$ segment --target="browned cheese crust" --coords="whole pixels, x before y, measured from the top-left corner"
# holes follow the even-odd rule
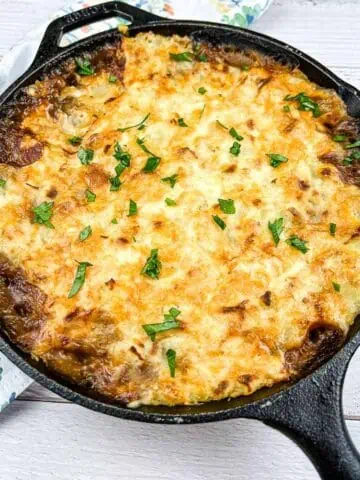
[[[359,129],[357,121],[348,117],[339,96],[310,82],[298,69],[285,66],[255,52],[193,44],[188,37],[165,37],[148,33],[132,38],[120,37],[118,42],[89,53],[88,57],[69,61],[21,93],[0,115],[0,324],[12,341],[59,375],[91,392],[134,407],[140,404],[190,404],[247,394],[311,371],[340,348],[359,309],[360,181]]]

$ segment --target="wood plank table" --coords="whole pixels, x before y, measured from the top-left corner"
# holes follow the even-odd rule
[[[240,419],[211,424],[179,427],[142,424],[124,421],[98,414],[67,402],[34,384],[0,415],[0,479],[5,480],[202,480],[245,480],[255,478],[259,480],[314,480],[318,478],[314,468],[299,448],[281,434],[256,421]],[[360,40],[360,3],[356,0],[275,0],[273,6],[253,28],[286,41],[310,54],[354,85],[360,87],[360,58],[358,51]],[[0,57],[28,31],[43,21],[67,0],[0,0]],[[349,429],[356,444],[360,448],[360,350],[353,360],[346,378],[344,397],[344,408]]]

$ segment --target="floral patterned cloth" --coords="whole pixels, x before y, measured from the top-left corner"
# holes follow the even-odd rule
[[[225,23],[241,27],[248,27],[268,8],[273,0],[142,0],[127,0],[127,3],[161,16],[170,18],[204,20]],[[34,57],[47,24],[43,24],[27,34],[22,41],[15,45],[3,59],[0,65],[0,93],[29,67]],[[31,384],[32,380],[23,373],[0,353],[0,412],[25,389]],[[122,18],[114,18],[95,23],[67,33],[62,40],[61,45],[65,46],[92,34],[115,27],[122,23],[126,23]],[[79,1],[65,6],[54,14],[49,20],[60,17],[66,14],[95,4],[102,3],[101,0]]]

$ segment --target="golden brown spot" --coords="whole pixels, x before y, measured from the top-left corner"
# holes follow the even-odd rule
[[[260,297],[263,303],[267,306],[271,306],[271,295],[272,297],[271,291],[267,291]]]
[[[246,123],[249,129],[254,129],[255,125],[255,123],[253,119],[249,119]]]
[[[325,168],[321,170],[321,174],[324,176],[331,176],[332,172],[330,168]]]
[[[229,166],[223,171],[226,173],[232,173],[236,171],[237,167],[237,165],[235,164],[233,164]]]
[[[226,380],[224,380],[219,383],[219,384],[215,389],[214,391],[215,395],[220,395],[224,393],[229,384],[230,383]]]
[[[55,187],[51,187],[47,194],[48,197],[52,199],[56,198],[56,197],[58,194],[58,192],[56,188]]]
[[[262,200],[260,199],[254,199],[252,202],[254,206],[258,207],[259,206],[262,204]]]
[[[116,281],[112,278],[106,282],[105,283],[106,286],[111,290],[113,290],[115,285],[116,285]]]
[[[310,188],[310,187],[309,183],[303,180],[299,179],[298,180],[298,185],[301,190],[305,191]]]
[[[119,237],[117,240],[119,243],[124,244],[129,244],[130,242],[127,238],[123,237]]]
[[[297,122],[297,120],[293,118],[291,118],[287,123],[283,129],[282,130],[283,133],[290,133],[293,129],[295,126]]]
[[[88,186],[95,189],[107,185],[109,182],[109,176],[100,165],[95,164],[91,164],[87,166],[87,169],[85,177]]]
[[[145,359],[142,356],[137,350],[135,346],[131,346],[130,349],[131,352],[135,354],[138,358],[138,359],[142,361]]]

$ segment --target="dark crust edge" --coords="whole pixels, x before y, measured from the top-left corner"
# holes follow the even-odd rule
[[[125,65],[125,58],[121,47],[122,43],[122,36],[115,43],[108,43],[80,56],[64,60],[55,68],[48,73],[44,73],[32,84],[17,91],[11,100],[0,108],[0,164],[4,164],[19,168],[29,165],[40,159],[44,148],[44,143],[36,140],[30,129],[24,130],[21,126],[23,119],[42,104],[57,104],[60,91],[67,86],[77,86],[81,79],[77,72],[77,67],[74,60],[78,58],[87,58],[95,69],[95,73],[106,71],[110,75],[115,75],[120,83],[122,82]],[[22,141],[26,137],[33,140],[28,147],[22,146]],[[35,88],[36,95],[29,95],[29,87]]]

